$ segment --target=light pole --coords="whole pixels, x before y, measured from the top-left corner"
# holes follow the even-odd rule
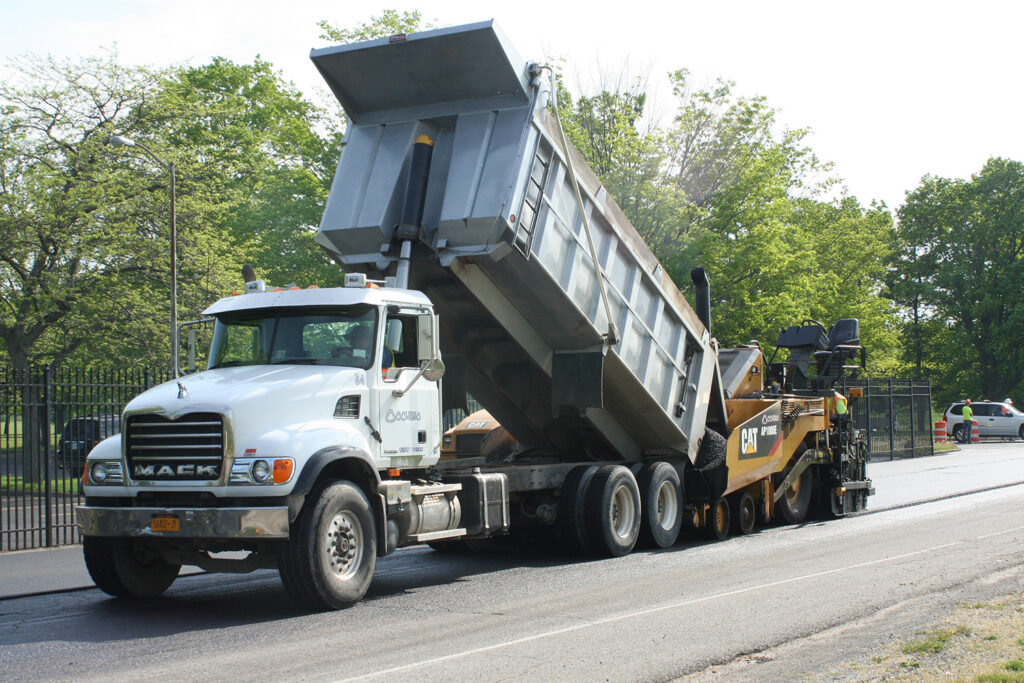
[[[123,136],[113,136],[109,142],[113,145],[119,147],[138,147],[169,172],[170,180],[170,225],[171,235],[170,239],[171,261],[171,349],[172,371],[175,379],[179,376],[177,309],[177,269],[175,183],[175,166],[173,162],[166,162],[145,145]]]

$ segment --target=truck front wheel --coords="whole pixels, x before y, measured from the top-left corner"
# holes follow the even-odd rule
[[[294,601],[303,608],[313,610],[338,609],[350,606],[362,598],[371,583],[376,561],[376,534],[373,516],[368,500],[360,488],[348,481],[330,481],[322,485],[306,502],[279,557],[279,569],[283,584]]]
[[[95,584],[103,591],[112,596],[123,598],[154,598],[165,592],[177,577],[181,565],[166,562],[153,544],[145,540],[91,537],[84,537],[83,550],[86,567]]]

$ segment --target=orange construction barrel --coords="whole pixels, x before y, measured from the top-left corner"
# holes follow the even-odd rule
[[[980,439],[978,423],[977,419],[972,419],[971,443],[979,443]]]
[[[943,420],[934,422],[934,443],[947,443],[947,423]]]

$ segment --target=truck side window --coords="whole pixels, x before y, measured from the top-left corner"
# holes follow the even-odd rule
[[[389,315],[386,323],[383,360],[383,369],[394,368],[418,368],[417,349],[417,315],[412,315],[400,314],[396,315]]]

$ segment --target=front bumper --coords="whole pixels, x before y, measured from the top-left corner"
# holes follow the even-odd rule
[[[241,538],[252,539],[287,539],[289,535],[289,507],[231,508],[164,508],[160,507],[142,508],[79,506],[76,511],[78,524],[84,536],[117,537],[198,538],[221,539]],[[153,518],[172,518],[177,520],[178,531],[152,531]]]

